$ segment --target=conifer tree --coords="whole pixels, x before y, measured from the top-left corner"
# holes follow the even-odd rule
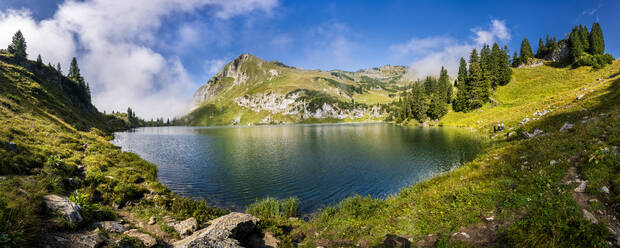
[[[427,104],[427,100],[425,92],[425,89],[423,85],[419,83],[415,83],[412,88],[410,100],[410,104],[409,104],[411,112],[411,117],[421,122],[422,122],[426,119],[426,115],[428,108]]]
[[[589,53],[593,54],[594,55],[600,54],[604,54],[605,49],[605,45],[602,30],[600,25],[598,22],[594,22],[591,29],[589,37],[590,48]]]
[[[580,31],[578,26],[574,27],[569,36],[570,54],[570,56],[573,62],[577,61],[580,55],[581,56],[584,51],[582,40],[579,33]]]
[[[464,58],[460,58],[458,74],[457,79],[457,87],[460,87],[460,85],[464,85],[466,80],[468,76],[467,65],[467,63]]]
[[[38,66],[43,66],[43,64],[42,59],[40,53],[37,58],[37,62],[36,60]]]
[[[59,73],[62,75],[61,63],[60,65],[59,61],[56,66],[56,69],[58,72]]]
[[[484,77],[476,49],[473,49],[470,58],[468,78],[467,83],[469,89],[468,105],[469,109],[476,109],[482,106],[484,102],[488,99],[489,94],[488,89],[489,88],[488,81]]]
[[[438,93],[441,97],[444,102],[448,104],[451,102],[452,98],[452,94],[453,88],[452,90],[452,85],[449,78],[448,71],[442,66],[440,73],[439,79],[438,80],[438,84],[441,90]]]
[[[517,52],[515,51],[512,58],[512,66],[514,67],[518,67],[520,63],[518,62],[520,61],[518,57]]]
[[[458,71],[456,84],[457,88],[457,93],[452,103],[453,110],[459,112],[464,112],[468,111],[467,97],[469,96],[468,87],[466,81],[468,77],[468,73],[467,64],[464,58],[461,58],[460,61],[459,71]]]
[[[533,58],[533,53],[529,42],[527,38],[525,37],[521,43],[520,52],[519,59],[520,57],[520,64],[526,63],[530,58]]]
[[[499,85],[505,85],[509,83],[511,79],[512,73],[512,71],[510,67],[510,58],[508,54],[508,48],[506,45],[499,53],[497,68],[498,72],[497,76],[497,80]]]
[[[19,29],[14,35],[12,39],[12,43],[8,46],[8,52],[12,54],[16,57],[20,59],[26,59],[27,55],[26,51],[27,47],[27,45],[25,39],[22,34],[22,33]]]
[[[437,90],[437,82],[433,77],[429,76],[427,76],[424,82],[424,87],[426,96],[431,94]]]
[[[579,37],[583,46],[583,51],[589,51],[589,33],[587,27],[580,24],[579,27]]]
[[[542,38],[539,39],[539,41],[536,56],[536,58],[542,59],[544,56],[546,52],[546,47],[543,42]]]

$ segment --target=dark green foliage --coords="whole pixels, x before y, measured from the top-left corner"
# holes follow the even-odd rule
[[[8,46],[8,52],[12,54],[16,57],[20,59],[26,59],[27,55],[26,48],[27,50],[27,45],[25,39],[22,34],[21,30],[18,30],[14,35],[12,39],[12,43]]]
[[[436,91],[437,91],[437,80],[434,78],[430,76],[427,76],[423,84],[424,86],[425,94],[429,95]]]
[[[574,65],[577,66],[591,66],[595,69],[600,69],[604,67],[604,66],[612,63],[614,59],[614,57],[610,54],[606,54],[602,55],[600,54],[592,55],[585,53],[584,53],[579,57],[577,59]]]
[[[583,46],[583,50],[586,51],[590,50],[589,49],[589,32],[586,26],[584,26],[580,24],[579,27],[579,33],[578,31],[580,41]]]
[[[194,200],[190,198],[184,197],[179,197],[173,201],[170,210],[174,213],[176,218],[182,219],[186,219],[192,217],[196,218],[200,224],[210,220],[214,219],[225,214],[225,212],[217,208],[211,207],[207,203],[204,199],[199,201]]]
[[[40,67],[44,66],[43,65],[42,59],[40,53],[37,58],[37,62],[36,60],[38,66]]]
[[[460,64],[458,73],[457,84],[457,94],[455,98],[452,102],[452,106],[455,111],[459,112],[468,111],[468,106],[467,99],[469,95],[467,82],[468,74],[467,68],[467,64],[464,58],[460,58]]]
[[[476,109],[482,106],[488,100],[490,92],[490,84],[489,80],[485,76],[482,70],[479,58],[475,48],[470,55],[469,73],[468,74],[469,76],[467,80],[469,96],[468,97],[468,103],[469,109]]]
[[[437,120],[439,119],[448,113],[448,105],[442,97],[438,94],[432,94],[430,97],[427,114],[430,119]]]
[[[522,42],[520,47],[519,64],[521,64],[526,63],[529,59],[534,57],[529,41],[527,38],[528,37],[525,37]]]
[[[438,86],[439,90],[438,93],[444,102],[449,104],[452,100],[453,88],[452,84],[450,83],[450,79],[448,73],[448,71],[442,66],[440,73],[440,75],[438,81]]]
[[[595,55],[600,55],[604,54],[605,48],[605,44],[601,27],[599,23],[598,22],[594,22],[592,26],[591,31],[589,35],[589,53]]]
[[[59,63],[57,63],[56,68],[54,69],[56,69],[58,73],[62,75],[63,73],[62,74],[61,64]]]
[[[497,60],[495,61],[497,68],[494,85],[505,85],[509,83],[513,72],[510,66],[510,58],[508,54],[508,47],[503,47],[505,48],[499,51],[499,46],[497,50],[494,49],[492,53],[497,54],[493,56],[495,56]]]
[[[459,65],[458,75],[457,80],[457,85],[456,85],[460,90],[460,86],[465,84],[467,77],[468,79],[467,63],[464,58],[460,58]]]
[[[576,62],[579,57],[585,52],[583,42],[580,36],[580,32],[579,27],[574,27],[569,36],[570,53],[571,61]]]
[[[519,64],[519,60],[517,52],[515,51],[513,54],[512,60],[511,63],[512,67],[518,67],[520,63]]]
[[[78,66],[77,60],[74,56],[71,62],[69,71],[67,75],[67,77],[73,80],[77,85],[80,90],[80,95],[83,100],[89,103],[91,102],[90,88],[89,86],[85,81],[80,72],[80,70]]]

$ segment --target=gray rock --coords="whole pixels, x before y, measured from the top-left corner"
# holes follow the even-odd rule
[[[593,214],[584,209],[582,209],[584,217],[584,218],[594,224],[598,224],[598,221]]]
[[[157,223],[156,219],[153,215],[151,218],[150,216],[148,223],[149,225],[153,225]]]
[[[395,248],[407,248],[411,247],[411,243],[407,238],[394,235],[390,234],[388,234],[385,239],[383,243],[384,247]]]
[[[174,243],[174,247],[200,248],[205,247],[241,247],[239,241],[244,239],[247,235],[253,231],[260,220],[252,215],[234,212],[227,215],[223,216],[211,221],[208,227],[195,232],[192,235]]]
[[[565,59],[569,57],[570,50],[566,42],[559,42],[558,47],[546,55],[543,59],[555,62],[558,62]]]
[[[587,181],[586,179],[585,181],[581,181],[579,186],[574,189],[574,192],[580,193],[584,193],[586,189]]]
[[[551,160],[550,162],[550,166],[553,166],[558,163],[556,160]]]
[[[520,124],[524,124],[530,122],[531,120],[531,119],[526,117],[526,118],[523,119],[520,123]]]
[[[115,233],[122,233],[128,230],[118,221],[103,221],[101,222],[97,222],[93,224],[96,228],[100,228],[102,230],[106,232]]]
[[[580,95],[579,94],[576,98],[576,100],[581,100],[584,96],[584,94]]]
[[[192,234],[192,233],[198,229],[198,224],[197,220],[193,217],[175,224],[172,226],[175,230],[181,237],[185,237]]]
[[[566,132],[574,129],[574,124],[573,124],[566,122],[560,129],[561,132]]]
[[[147,234],[141,232],[136,229],[130,229],[132,230],[125,231],[124,234],[130,237],[133,237],[138,239],[147,247],[152,247],[156,245],[157,244],[157,240],[151,236]]]
[[[83,219],[80,214],[80,210],[81,210],[80,206],[70,201],[67,197],[56,195],[47,195],[43,197],[46,207],[51,210],[58,212],[69,220],[70,222],[75,223],[81,222]]]
[[[526,132],[527,131],[522,132],[523,137],[527,139],[533,138],[539,135],[543,134],[543,131],[539,129],[535,129],[532,133]]]
[[[601,191],[607,194],[611,193],[610,192],[609,188],[605,186],[602,186],[600,189]]]

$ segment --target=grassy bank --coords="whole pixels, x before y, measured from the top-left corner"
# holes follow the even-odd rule
[[[303,247],[330,246],[381,246],[389,235],[395,235],[412,241],[413,245],[456,246],[565,247],[606,247],[609,233],[603,220],[596,225],[584,219],[582,211],[570,195],[577,184],[565,184],[563,180],[571,166],[575,166],[582,177],[590,182],[586,187],[586,191],[603,203],[587,206],[589,212],[602,211],[611,213],[618,210],[618,182],[620,167],[619,158],[604,151],[620,144],[620,78],[617,74],[620,70],[620,62],[616,61],[612,65],[597,71],[587,67],[575,69],[546,66],[516,70],[511,83],[498,89],[494,95],[495,102],[485,105],[482,109],[468,113],[450,113],[438,124],[471,127],[492,135],[493,143],[473,161],[453,171],[411,186],[384,200],[358,196],[347,199],[336,205],[323,209],[317,216],[293,231],[289,237],[298,238]],[[529,139],[521,138],[521,132],[541,129],[545,134]],[[497,122],[506,123],[507,130],[498,134],[492,134],[492,125]],[[558,131],[566,122],[576,125],[569,133]],[[552,111],[542,116],[532,116],[538,109]],[[604,185],[612,191],[607,195],[599,189]],[[466,232],[471,238],[462,238],[455,232]],[[524,118],[531,118],[530,122],[519,124]]]

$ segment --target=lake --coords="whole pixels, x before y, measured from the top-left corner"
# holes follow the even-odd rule
[[[399,192],[402,188],[439,173],[448,171],[473,159],[483,146],[484,140],[466,129],[439,127],[426,128],[418,127],[403,127],[386,124],[321,124],[242,127],[147,127],[116,133],[113,143],[125,150],[133,152],[158,166],[158,175],[161,182],[180,195],[204,199],[216,206],[234,210],[242,210],[255,200],[270,196],[281,199],[294,196],[300,200],[299,208],[302,213],[308,213],[356,194],[364,196],[383,197]]]

